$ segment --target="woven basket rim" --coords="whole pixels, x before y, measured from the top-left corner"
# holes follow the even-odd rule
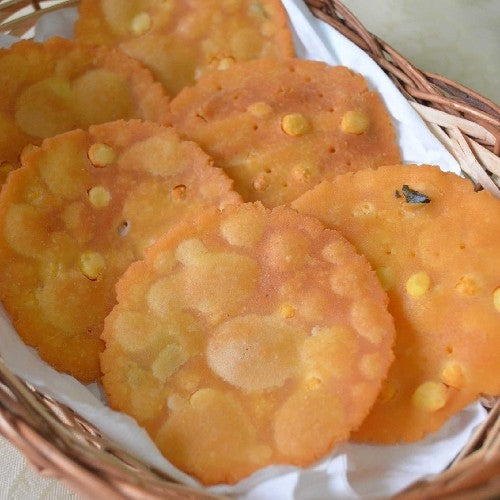
[[[205,499],[222,498],[178,483],[161,470],[145,464],[120,448],[101,434],[97,428],[67,406],[42,393],[21,378],[12,374],[0,356],[0,432],[23,453],[25,457],[37,471],[66,482],[72,489],[86,498],[106,497],[113,498],[164,498],[167,492],[170,498],[188,499]],[[466,489],[464,498],[478,499],[491,498],[500,491],[499,477],[500,469],[500,398],[484,397],[481,402],[489,411],[488,416],[472,435],[467,445],[441,474],[431,479],[418,481],[392,498],[400,500],[410,500],[438,498],[455,498]]]
[[[85,498],[174,498],[185,499],[216,498],[205,493],[178,484],[161,471],[148,466],[116,447],[93,426],[66,406],[41,393],[22,379],[12,374],[0,358],[0,433],[19,448],[29,462],[43,474],[59,478]],[[375,60],[458,162],[464,174],[472,179],[478,189],[484,188],[500,199],[500,107],[490,100],[459,84],[439,75],[420,71],[389,45],[368,31],[356,17],[338,0],[304,0],[311,12],[351,40]],[[490,409],[488,417],[471,438],[468,444],[445,471],[433,478],[416,483],[395,497],[401,500],[415,500],[429,498],[479,499],[500,496],[500,398],[484,398],[482,404]],[[27,33],[42,13],[78,4],[76,0],[0,0],[0,31],[18,36]],[[26,15],[19,16],[20,9],[32,7]]]

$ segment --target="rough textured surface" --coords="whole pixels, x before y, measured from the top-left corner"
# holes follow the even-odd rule
[[[294,55],[292,40],[285,11],[279,0],[205,0],[201,3],[197,0],[143,0],[139,2],[126,2],[122,0],[85,0],[80,3],[79,12],[80,16],[75,28],[77,38],[95,43],[118,47],[127,54],[143,62],[163,84],[171,95],[176,95],[183,87],[193,84],[203,73],[216,69],[225,69],[236,61],[244,61],[261,57],[289,57]]]
[[[331,67],[323,63],[294,59],[278,62],[270,58],[236,65],[224,71],[215,72],[205,76],[194,86],[183,90],[171,103],[173,122],[180,132],[201,145],[235,182],[235,188],[246,201],[260,201],[270,207],[290,202],[321,181],[345,172],[399,162],[400,156],[391,119],[380,98],[376,93],[369,90],[363,77],[344,67]]]
[[[232,483],[271,463],[311,464],[348,437],[351,430],[358,427],[375,399],[392,358],[393,322],[386,309],[387,298],[369,265],[337,232],[326,229],[317,221],[285,208],[267,210],[260,204],[247,204],[225,208],[221,213],[211,210],[178,226],[146,251],[146,259],[131,266],[117,284],[118,304],[106,319],[103,337],[107,346],[101,357],[104,386],[113,407],[130,414],[145,427],[168,459],[206,484]]]
[[[138,118],[163,123],[167,120],[168,100],[160,84],[156,83],[149,72],[138,62],[114,50],[90,47],[56,37],[42,44],[24,40],[7,49],[0,49],[0,165],[0,185],[4,182],[7,174],[19,165],[19,156],[24,147],[29,144],[40,145],[43,139],[77,128],[86,128],[90,125],[121,119]]]
[[[484,191],[475,193],[469,181],[431,166],[400,166],[396,165],[344,175],[318,186],[294,202],[293,206],[301,212],[316,216],[326,224],[341,231],[372,264],[389,296],[389,309],[395,319],[396,331],[395,360],[381,394],[369,416],[354,437],[360,441],[393,442],[418,440],[426,433],[436,430],[453,414],[477,398],[480,393],[500,394],[500,366],[497,359],[500,348],[500,304],[495,301],[500,285],[500,202]],[[405,185],[428,198],[429,203],[408,203],[402,191]]]
[[[231,190],[231,182],[194,143],[180,140],[172,129],[140,121],[119,121],[90,127],[89,132],[77,130],[45,140],[41,147],[33,149],[22,157],[24,166],[11,173],[0,197],[0,297],[20,336],[29,344],[37,348],[43,358],[58,369],[71,374],[85,382],[95,380],[100,374],[98,354],[102,347],[100,336],[104,318],[115,302],[114,283],[131,262],[142,257],[144,249],[162,233],[188,213],[197,212],[205,206],[239,202],[239,196]],[[94,165],[91,160],[102,159]]]

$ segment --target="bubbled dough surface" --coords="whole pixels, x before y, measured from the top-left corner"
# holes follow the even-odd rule
[[[144,63],[164,85],[170,95],[175,95],[185,86],[192,85],[201,74],[236,61],[244,61],[261,57],[289,57],[294,54],[292,40],[285,11],[279,0],[204,0],[201,6],[199,0],[144,0],[131,3],[118,0],[82,1],[79,10],[80,16],[75,28],[77,37],[82,40],[109,46],[119,46],[121,50]],[[142,18],[142,27],[134,33],[134,22]]]
[[[430,166],[391,166],[344,175],[329,183],[324,183],[295,201],[293,206],[301,212],[316,216],[326,224],[341,231],[368,259],[380,277],[389,295],[389,310],[395,318],[396,333],[395,359],[380,397],[364,424],[354,436],[359,441],[393,442],[417,440],[430,431],[435,431],[454,413],[477,398],[479,393],[500,394],[500,378],[498,356],[500,349],[500,311],[495,308],[493,294],[500,285],[500,202],[485,192],[474,193],[473,187],[468,181]],[[428,196],[431,203],[412,205],[394,196],[397,189],[401,194],[403,183]],[[424,273],[431,279],[421,295],[411,295],[407,289],[408,279],[418,273]]]
[[[232,483],[271,463],[309,464],[329,451],[337,443],[347,439],[350,431],[359,425],[374,400],[392,358],[393,324],[386,310],[386,297],[368,265],[338,233],[325,229],[320,223],[282,207],[271,212],[256,203],[225,208],[221,213],[210,210],[179,225],[147,251],[146,260],[132,265],[117,284],[118,303],[106,320],[103,336],[107,347],[101,356],[103,383],[113,407],[131,414],[145,427],[168,459],[206,484]],[[124,329],[131,316],[136,324]],[[359,303],[365,313],[360,323]],[[331,286],[332,278],[338,283],[334,292]],[[340,285],[349,280],[348,288]]]
[[[86,128],[90,125],[121,119],[137,118],[164,123],[167,117],[168,101],[160,84],[154,82],[152,76],[137,62],[120,53],[102,48],[91,48],[75,42],[54,38],[42,44],[24,40],[7,49],[0,49],[0,162],[0,184],[5,181],[7,167],[2,170],[1,165],[9,163],[17,166],[22,148],[28,144],[40,145],[43,139],[77,128]]]
[[[233,66],[226,70],[205,75],[194,87],[184,89],[171,103],[173,122],[179,131],[202,146],[235,182],[235,188],[247,202],[259,200],[270,207],[290,202],[322,180],[334,178],[337,174],[401,161],[391,119],[378,95],[369,91],[364,78],[343,67],[330,67],[323,63],[294,59],[278,62],[268,59]],[[342,119],[348,111],[362,112],[369,120],[368,130],[358,134],[342,131]]]
[[[115,302],[114,284],[130,262],[142,257],[144,248],[186,214],[200,210],[204,206],[239,202],[239,198],[231,189],[231,182],[194,143],[180,141],[172,129],[150,123],[135,121],[120,121],[91,127],[89,132],[74,131],[46,140],[42,145],[23,156],[24,166],[11,174],[0,196],[0,297],[18,332],[27,343],[38,348],[42,357],[58,369],[70,373],[86,383],[96,379],[100,373],[98,355],[103,346],[99,338],[104,318]],[[102,168],[94,167],[87,156],[90,146],[104,143],[112,147],[114,160]],[[96,206],[89,195],[97,187],[106,194]],[[90,253],[87,267],[82,267],[81,259]],[[176,188],[180,185],[185,187],[182,197],[178,196]]]

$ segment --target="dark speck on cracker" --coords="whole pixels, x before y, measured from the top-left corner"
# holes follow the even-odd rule
[[[426,203],[430,203],[430,198],[426,195],[410,188],[408,185],[402,185],[402,192],[404,196],[407,203],[418,204]],[[395,196],[397,198],[402,197],[396,189]]]

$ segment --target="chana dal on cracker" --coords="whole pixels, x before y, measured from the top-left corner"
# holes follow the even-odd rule
[[[255,61],[237,64],[226,70],[205,75],[192,87],[184,89],[171,103],[173,123],[183,135],[197,142],[214,158],[216,166],[222,167],[235,182],[235,188],[246,201],[260,201],[269,208],[290,202],[324,179],[333,179],[337,174],[401,161],[391,118],[378,94],[369,89],[363,77],[344,67],[331,67],[324,63],[295,59],[281,61],[262,59]]]
[[[146,251],[146,258],[130,267],[117,284],[117,304],[106,320],[102,337],[107,345],[101,357],[104,386],[112,406],[133,416],[149,433],[163,453],[173,463],[205,484],[233,483],[272,463],[307,465],[329,452],[335,444],[346,440],[351,430],[358,427],[375,399],[392,360],[393,322],[386,308],[387,298],[370,266],[339,233],[325,228],[321,223],[285,207],[269,210],[259,203],[229,206],[220,212],[209,208],[194,219],[185,219]]]
[[[342,175],[330,182],[324,182],[294,202],[293,207],[303,213],[317,217],[327,225],[342,232],[371,263],[389,296],[389,310],[394,317],[396,329],[395,359],[377,402],[361,427],[353,436],[355,440],[388,443],[417,440],[440,427],[450,416],[478,398],[481,393],[500,394],[500,216],[500,202],[485,191],[475,193],[471,182],[451,173],[444,173],[434,166],[394,165]]]
[[[194,143],[180,140],[173,129],[147,122],[134,120],[108,123],[90,127],[89,131],[75,130],[45,140],[40,147],[33,148],[23,155],[23,166],[11,173],[0,196],[0,298],[17,331],[26,343],[37,348],[42,358],[59,370],[69,373],[83,382],[95,381],[100,375],[98,355],[103,346],[100,336],[104,319],[115,303],[114,283],[131,262],[142,257],[144,249],[185,215],[210,207],[240,202],[239,196],[231,190],[231,182],[221,170],[213,167],[211,159]]]
[[[83,0],[79,6],[79,18],[74,29],[78,39],[108,46],[116,46],[126,53],[144,63],[163,84],[171,96],[175,95],[184,87],[192,84],[203,74],[209,71],[228,68],[236,61],[244,61],[262,57],[290,57],[294,55],[293,43],[286,13],[280,0],[187,0],[143,0],[134,2],[123,0]]]
[[[152,75],[138,62],[115,50],[93,47],[58,38],[53,38],[43,43],[24,40],[15,44],[10,49],[0,49],[0,161],[0,186],[4,182],[8,173],[19,165],[19,156],[24,147],[30,144],[40,145],[43,139],[77,128],[86,128],[91,125],[122,119],[137,118],[163,123],[168,117],[168,98],[160,84],[154,81]]]

